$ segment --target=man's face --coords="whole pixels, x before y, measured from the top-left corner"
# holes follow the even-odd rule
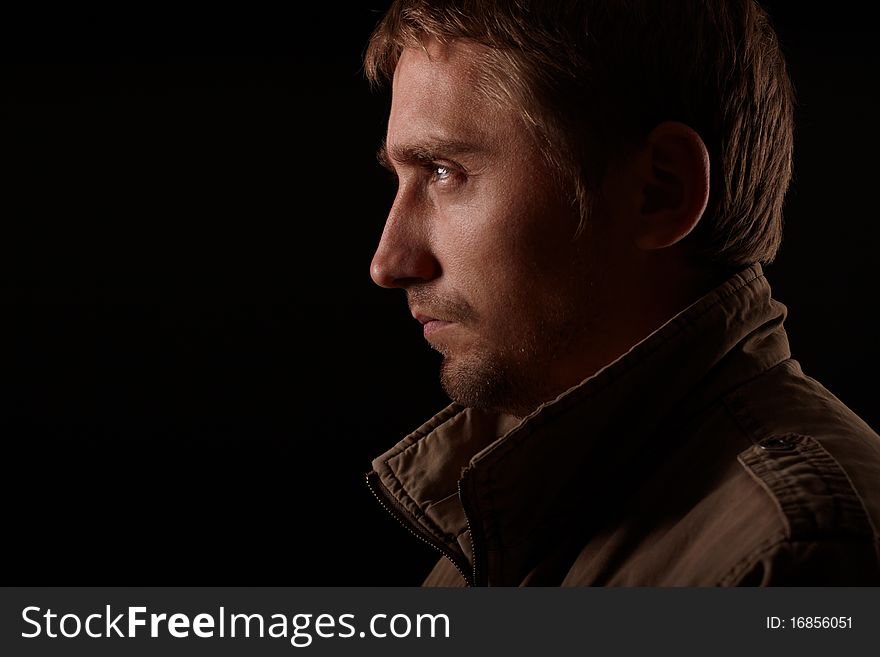
[[[577,382],[581,355],[596,317],[590,301],[598,267],[594,235],[588,230],[576,239],[579,216],[570,194],[562,193],[519,115],[513,109],[501,107],[474,90],[480,55],[479,47],[458,42],[449,47],[430,41],[428,51],[405,49],[393,78],[393,95],[383,159],[396,173],[400,184],[371,267],[372,278],[381,286],[405,288],[412,313],[423,324],[425,339],[444,356],[441,379],[448,396],[465,406],[499,409],[522,416]]]

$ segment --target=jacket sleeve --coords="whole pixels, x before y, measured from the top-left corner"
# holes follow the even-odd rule
[[[880,582],[880,548],[877,541],[863,538],[822,538],[824,539],[792,541],[783,540],[758,556],[735,585],[739,586],[879,586]]]

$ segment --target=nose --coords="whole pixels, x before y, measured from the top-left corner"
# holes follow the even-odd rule
[[[417,212],[408,213],[402,204],[396,202],[389,214],[377,249],[371,262],[371,277],[377,285],[387,288],[406,288],[412,285],[429,281],[439,277],[441,270],[440,264],[432,250],[430,237],[426,228],[424,218],[419,218]]]

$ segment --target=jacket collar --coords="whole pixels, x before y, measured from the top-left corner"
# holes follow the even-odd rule
[[[791,356],[782,325],[787,309],[772,298],[760,264],[743,270],[678,314],[611,364],[521,420],[452,404],[372,462],[373,476],[381,484],[382,492],[427,539],[442,548],[455,562],[471,567],[471,583],[515,581],[524,565],[559,536],[570,532],[573,521],[586,532],[601,521],[604,496],[614,495],[640,473],[638,463],[650,467],[651,455],[670,447],[663,441],[675,439],[674,423],[685,421],[725,392]]]

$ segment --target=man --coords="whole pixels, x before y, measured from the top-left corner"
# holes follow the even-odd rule
[[[787,310],[772,298],[761,265],[772,260],[780,244],[783,199],[791,174],[793,96],[784,60],[765,12],[750,0],[595,0],[540,2],[402,0],[395,2],[371,38],[364,63],[369,79],[392,78],[392,106],[380,159],[398,178],[398,190],[370,270],[382,287],[402,288],[429,344],[443,355],[441,381],[454,403],[374,461],[367,483],[388,511],[442,554],[425,585],[880,585],[880,437],[791,359],[783,321]]]

